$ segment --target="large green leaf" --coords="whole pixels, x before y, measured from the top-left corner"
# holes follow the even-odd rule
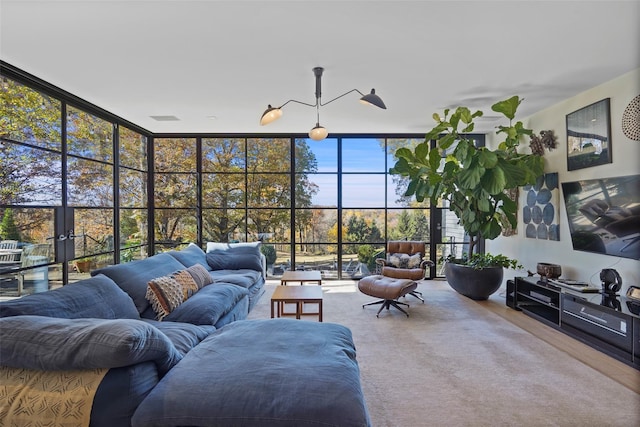
[[[484,224],[481,229],[481,233],[484,238],[490,240],[494,239],[500,235],[502,231],[502,228],[499,223],[495,218],[493,218]]]
[[[472,189],[479,185],[482,177],[485,172],[484,168],[474,163],[472,166],[461,170],[458,175],[460,186],[465,189]]]
[[[427,156],[429,152],[429,145],[427,142],[423,142],[419,144],[418,144],[415,149],[415,154],[416,158],[426,161]]]
[[[477,205],[479,210],[483,212],[490,212],[491,208],[491,204],[489,198],[479,198],[478,201]]]
[[[461,119],[460,108],[458,108],[452,115],[450,119],[449,118],[449,122],[453,131],[457,130],[460,119]]]
[[[488,169],[495,167],[498,161],[498,157],[496,153],[493,152],[486,149],[482,149],[484,150],[479,150],[478,156],[478,160],[480,165]]]
[[[499,159],[498,166],[503,172],[505,180],[504,189],[516,188],[517,187],[526,184],[527,170],[522,164],[513,164],[507,160],[503,159]]]
[[[434,149],[429,152],[429,165],[431,169],[431,170],[435,171],[439,168],[441,159],[440,153],[436,150]]]
[[[397,162],[395,163],[394,167],[391,168],[389,172],[392,174],[404,175],[405,177],[409,172],[411,168],[411,167],[407,159],[403,158],[399,158]]]
[[[437,139],[440,134],[447,130],[448,126],[447,122],[443,121],[443,122],[438,123],[434,128],[425,135],[425,141],[429,141],[432,140]]]
[[[415,194],[417,185],[418,185],[418,179],[414,179],[410,181],[405,192],[404,196],[411,196]]]
[[[515,213],[517,209],[517,202],[509,197],[505,194],[504,195],[504,196],[500,198],[502,202],[502,208],[503,212],[508,213],[510,212]]]
[[[510,98],[496,103],[491,107],[493,111],[501,113],[505,115],[509,120],[513,120],[515,116],[518,107],[521,101],[518,96],[514,96]]]
[[[481,184],[483,189],[488,193],[492,195],[498,194],[503,192],[505,188],[506,182],[505,174],[502,168],[496,167],[492,169],[487,169],[485,173],[481,176]]]
[[[462,164],[466,163],[467,160],[469,156],[469,145],[464,142],[464,140],[461,141],[460,140],[454,151],[454,154],[458,161],[462,163]]]
[[[426,185],[425,181],[421,178],[417,180],[417,183],[415,192],[416,196],[419,200],[423,200],[425,198],[427,191],[429,187]]]
[[[462,106],[459,110],[460,114],[460,119],[464,124],[468,124],[472,121],[472,117],[471,113],[469,109],[465,107],[463,109]]]
[[[447,134],[438,140],[438,147],[443,150],[445,150],[449,148],[456,140],[456,136],[452,134]]]
[[[395,157],[401,159],[406,159],[410,160],[414,158],[414,153],[409,148],[403,147],[398,149],[395,152]]]

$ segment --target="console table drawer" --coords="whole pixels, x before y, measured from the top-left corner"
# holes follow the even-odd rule
[[[562,294],[562,304],[561,325],[569,325],[626,351],[631,353],[633,348],[632,323],[632,319],[627,316],[613,312],[606,312],[590,303],[572,295]]]

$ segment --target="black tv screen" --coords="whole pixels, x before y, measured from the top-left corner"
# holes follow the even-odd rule
[[[591,179],[562,183],[563,193],[572,243],[574,250],[590,252],[640,260],[640,175],[627,176],[597,179]]]

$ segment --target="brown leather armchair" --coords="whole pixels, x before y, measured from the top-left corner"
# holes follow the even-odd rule
[[[434,265],[433,261],[424,258],[426,247],[425,242],[419,241],[389,241],[387,244],[386,259],[376,259],[376,262],[381,268],[380,274],[387,277],[403,279],[408,279],[416,281],[424,279],[426,274],[426,268]],[[414,290],[408,293],[424,302],[421,292]]]

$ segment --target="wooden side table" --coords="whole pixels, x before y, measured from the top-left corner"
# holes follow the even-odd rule
[[[313,282],[320,286],[322,283],[321,271],[285,271],[281,278],[280,285],[287,285],[288,282],[300,282],[300,286],[308,282]]]
[[[283,316],[283,305],[287,303],[293,303],[296,307],[295,315],[296,319],[300,319],[302,315],[318,315],[319,322],[323,322],[323,295],[321,286],[297,286],[293,287],[287,286],[277,286],[271,298],[271,318]],[[318,312],[303,312],[304,303],[314,303],[318,304]]]

